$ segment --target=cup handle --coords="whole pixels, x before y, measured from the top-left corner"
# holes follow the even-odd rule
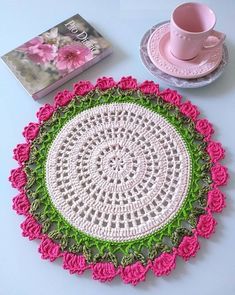
[[[204,49],[210,49],[215,48],[221,45],[224,41],[226,37],[226,35],[224,33],[213,30],[206,40],[205,42],[205,44],[210,37],[215,37],[219,40],[214,44],[210,45],[205,45],[204,43],[203,48]]]

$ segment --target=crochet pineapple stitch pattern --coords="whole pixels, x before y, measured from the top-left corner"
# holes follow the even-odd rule
[[[133,77],[124,77],[117,83],[111,78],[98,78],[95,87],[89,81],[81,81],[75,84],[72,92],[65,90],[56,94],[54,105],[45,104],[37,113],[38,123],[30,123],[22,132],[27,142],[18,145],[14,150],[14,157],[20,166],[11,171],[10,180],[13,187],[18,189],[19,193],[13,200],[13,208],[17,213],[26,216],[25,221],[21,225],[23,235],[31,240],[41,239],[39,250],[42,258],[52,261],[61,258],[64,268],[72,273],[81,274],[90,268],[93,278],[103,282],[112,280],[118,274],[125,283],[137,284],[145,279],[147,271],[152,270],[156,276],[168,275],[175,267],[177,255],[186,261],[195,255],[200,247],[198,237],[209,238],[215,230],[216,222],[212,213],[221,212],[225,205],[225,195],[219,188],[227,183],[228,176],[227,169],[219,162],[224,156],[224,150],[220,143],[212,141],[213,127],[206,119],[200,119],[198,110],[190,101],[182,102],[182,98],[176,91],[169,89],[160,91],[158,85],[151,81],[146,81],[140,84]]]

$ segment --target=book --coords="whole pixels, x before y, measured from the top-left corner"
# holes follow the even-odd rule
[[[90,67],[105,57],[112,53],[112,48],[109,42],[83,18],[78,13],[70,18],[64,21],[2,56],[2,59],[31,96],[35,99],[41,98],[61,85]]]

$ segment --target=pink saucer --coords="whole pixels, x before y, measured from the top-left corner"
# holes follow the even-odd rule
[[[154,65],[162,71],[172,76],[180,78],[185,78],[190,79],[202,77],[210,73],[217,68],[220,63],[222,59],[222,53],[223,49],[222,46],[208,50],[202,50],[198,56],[193,59],[187,61],[179,60],[173,56],[170,50],[170,31],[169,22],[157,28],[152,34],[149,39],[148,44],[148,53],[150,58]]]

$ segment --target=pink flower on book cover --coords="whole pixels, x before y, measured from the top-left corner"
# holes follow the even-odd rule
[[[61,71],[70,72],[76,69],[87,62],[88,61],[92,59],[93,57],[91,50],[87,47],[80,44],[72,44],[70,45],[66,45],[58,49],[57,58],[56,56],[55,61],[56,67]]]
[[[185,261],[188,261],[190,258],[195,256],[197,252],[200,248],[200,246],[197,238],[195,234],[194,236],[185,236],[182,240],[177,250],[177,254],[182,257]]]
[[[114,80],[112,79],[114,78],[108,77],[103,77],[98,79],[97,80],[96,87],[100,90],[106,90],[116,86],[116,84]]]
[[[121,276],[122,278],[125,283],[129,283],[135,286],[136,285],[140,282],[145,280],[146,273],[146,269],[140,262],[136,262],[136,263],[129,265],[121,269]]]
[[[204,136],[206,141],[209,141],[211,136],[214,132],[214,130],[212,124],[206,119],[199,119],[198,121],[197,119],[196,126],[196,130]]]
[[[36,115],[39,120],[39,122],[44,122],[48,120],[52,115],[54,111],[54,107],[53,106],[49,104],[46,104],[40,108]]]
[[[162,97],[162,99],[165,101],[174,105],[179,106],[180,106],[182,96],[175,90],[170,89],[168,88],[158,94]]]
[[[209,214],[204,214],[200,216],[197,225],[197,233],[202,237],[206,238],[210,238],[210,237],[215,231],[215,227],[217,223],[215,219],[213,218],[212,214],[208,213]]]
[[[39,36],[37,37],[36,37],[30,40],[19,47],[18,49],[26,52],[28,51],[28,49],[39,44],[42,44],[43,42],[43,38]]]
[[[186,102],[182,104],[181,103],[180,109],[181,113],[195,121],[199,115],[200,113],[195,105],[194,105],[189,101]]]
[[[93,269],[93,279],[98,280],[102,282],[111,281],[116,275],[116,271],[114,266],[113,263],[109,262],[101,262],[94,264]]]
[[[153,81],[146,81],[148,80],[145,81],[141,84],[140,84],[139,88],[142,93],[147,94],[153,94],[157,95],[159,92],[159,85],[154,83]]]
[[[221,143],[217,142],[212,142],[212,141],[208,144],[207,149],[207,151],[210,156],[212,162],[214,163],[224,158],[225,152],[225,151],[222,146]]]
[[[53,261],[60,256],[61,252],[60,251],[60,246],[56,244],[50,239],[45,236],[42,239],[41,243],[39,247],[39,253],[41,253],[41,258],[44,259],[48,259],[51,261]]]
[[[175,252],[173,253],[162,253],[159,257],[155,258],[152,265],[152,269],[155,275],[157,276],[168,275],[174,268],[175,270],[176,262],[176,254]]]
[[[24,237],[28,237],[30,241],[31,240],[32,240],[40,237],[41,231],[41,225],[37,223],[37,222],[32,216],[28,216],[25,221],[21,224],[22,234]]]
[[[21,164],[27,161],[28,161],[29,157],[30,149],[30,145],[26,143],[24,144],[18,144],[14,150],[13,151],[14,155],[14,159],[18,161],[19,164]]]
[[[26,139],[27,141],[31,141],[35,139],[39,131],[40,125],[37,123],[29,123],[29,125],[24,128],[23,135]]]
[[[211,168],[211,173],[212,179],[215,185],[220,186],[226,185],[228,180],[228,173],[227,168],[223,166],[218,163]]]
[[[122,77],[120,81],[118,83],[118,87],[122,89],[123,90],[133,90],[137,89],[137,80],[134,78],[130,76],[126,77]]]
[[[20,168],[14,169],[11,171],[11,176],[10,174],[9,180],[12,184],[12,187],[19,189],[21,189],[27,182],[27,178],[26,173],[22,170],[21,166]]]
[[[64,90],[62,91],[57,93],[55,97],[54,96],[55,107],[64,106],[68,104],[72,99],[73,97],[73,93],[68,90]]]
[[[95,88],[94,87],[91,83],[92,82],[86,81],[79,81],[79,82],[74,84],[73,87],[73,91],[74,95],[78,95],[82,96],[87,94],[88,93]]]
[[[72,253],[66,252],[63,256],[63,268],[67,270],[72,274],[77,273],[77,274],[81,274],[85,271],[86,267],[86,261],[84,256],[82,255],[77,255]]]
[[[54,45],[48,44],[44,44],[43,42],[43,38],[39,37],[37,37],[27,42],[22,46],[19,49],[24,51],[27,55],[28,58],[35,63],[39,64],[43,64],[50,61],[54,59],[56,55],[56,48]]]
[[[207,204],[210,209],[214,212],[220,213],[226,205],[225,200],[225,195],[218,189],[216,188],[208,192]]]
[[[28,212],[30,208],[30,203],[25,193],[23,192],[21,192],[21,193],[13,198],[13,203],[12,208],[20,215],[26,215]]]

